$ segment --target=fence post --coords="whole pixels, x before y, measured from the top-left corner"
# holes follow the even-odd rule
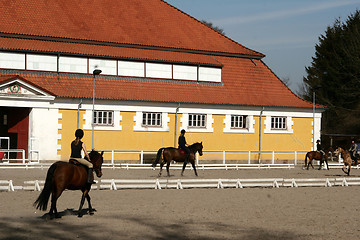
[[[25,163],[25,150],[22,150],[22,159],[24,165]]]
[[[297,151],[295,151],[294,154],[295,155],[294,158],[294,164],[296,167],[297,163]]]
[[[272,151],[272,164],[276,163],[274,162],[275,160],[275,153],[276,152]]]
[[[199,165],[199,153],[197,151],[196,156],[196,165]]]
[[[225,151],[223,151],[223,164],[225,165],[226,162],[225,157]]]
[[[111,153],[111,162],[113,168],[114,166],[114,150],[112,150]]]
[[[141,150],[140,163],[141,164],[143,164],[143,150]]]
[[[252,163],[251,162],[251,151],[248,151],[248,164]]]

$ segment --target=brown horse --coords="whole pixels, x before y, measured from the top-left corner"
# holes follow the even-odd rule
[[[52,195],[51,200],[51,206],[49,214],[52,219],[54,214],[56,218],[62,217],[57,212],[56,204],[57,200],[65,189],[74,190],[81,190],[83,194],[81,199],[80,206],[78,212],[78,217],[82,217],[82,208],[86,197],[88,202],[89,210],[89,214],[92,215],[95,210],[91,207],[89,192],[91,188],[91,183],[87,183],[88,176],[88,172],[86,168],[82,165],[76,165],[72,163],[68,162],[63,162],[59,161],[52,164],[48,170],[46,179],[44,187],[42,191],[37,199],[34,203],[34,207],[43,211],[47,210],[48,199],[49,201],[50,194]],[[103,152],[99,153],[93,150],[89,153],[90,160],[93,164],[93,166],[97,176],[100,178],[102,176],[102,172],[101,168],[103,161]]]
[[[351,166],[356,166],[357,164],[351,157],[350,152],[340,147],[338,147],[335,152],[336,155],[340,154],[340,152],[343,159],[344,167],[343,165],[342,171],[348,175],[350,175]],[[344,170],[348,167],[348,171]]]
[[[170,147],[166,147],[168,148],[161,148],[158,150],[156,160],[153,162],[152,167],[155,168],[161,157],[161,155],[163,156],[162,160],[160,164],[160,171],[158,175],[159,176],[161,176],[162,170],[163,165],[166,163],[167,175],[170,176],[169,169],[170,164],[172,160],[176,161],[177,162],[184,162],[181,174],[183,177],[183,173],[187,164],[187,162],[185,162],[186,154],[183,150],[180,150],[176,148]],[[191,163],[194,170],[196,176],[198,176],[197,173],[195,165],[195,156],[196,152],[199,152],[200,157],[201,156],[203,155],[202,151],[203,147],[202,142],[200,143],[195,143],[191,145],[188,147],[190,151],[189,162]]]
[[[329,169],[328,162],[329,152],[333,153],[333,149],[330,147],[326,152],[325,150],[324,160],[321,153],[317,151],[313,151],[307,152],[306,156],[305,157],[305,169],[306,167],[308,171],[309,170],[309,166],[311,165],[313,169],[314,167],[312,163],[312,160],[320,160],[320,165],[318,169],[319,170],[321,169],[323,162],[325,161],[328,171]],[[307,159],[309,159],[309,161],[307,164]]]

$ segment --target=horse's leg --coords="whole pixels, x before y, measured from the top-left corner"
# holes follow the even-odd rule
[[[309,159],[309,164],[311,165],[312,169],[314,169],[313,162],[312,164],[313,160],[314,159]]]
[[[81,199],[79,208],[78,213],[78,217],[82,217],[82,210],[85,200],[86,194],[87,196],[89,191],[90,190],[87,189],[83,190],[83,193]]]
[[[350,175],[351,165],[352,164],[349,164],[349,168],[347,173],[348,177]]]
[[[87,202],[88,202],[89,210],[89,214],[92,215],[93,215],[96,210],[92,208],[91,201],[91,197],[90,199],[89,192],[86,196]]]
[[[195,162],[193,161],[191,161],[192,166],[194,170],[196,176],[198,176],[197,171],[195,166]]]
[[[321,169],[323,163],[323,160],[321,158],[320,163],[318,170],[322,170]]]
[[[58,213],[56,205],[57,204],[57,200],[60,196],[62,192],[63,191],[59,191],[58,188],[54,188],[56,189],[53,189],[51,200],[51,207],[49,212],[50,218],[54,218],[53,217],[57,218],[61,218],[61,217]]]
[[[187,163],[186,160],[183,165],[182,172],[181,171],[181,176],[183,176],[183,173],[186,167]]]
[[[326,165],[328,171],[329,169],[328,160],[326,159],[325,160]]]
[[[172,161],[168,161],[166,167],[167,172],[167,176],[170,177],[169,169],[170,165],[170,162]]]
[[[160,170],[158,176],[159,177],[160,177],[162,173],[162,169],[164,164],[164,159],[160,164]]]

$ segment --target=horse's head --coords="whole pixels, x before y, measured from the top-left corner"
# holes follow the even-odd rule
[[[340,153],[343,154],[344,154],[344,149],[340,147],[337,147],[335,151],[334,152],[337,157]]]
[[[94,170],[95,170],[97,177],[99,177],[99,179],[102,175],[102,169],[101,169],[103,162],[103,154],[104,152],[102,150],[101,154],[98,152],[94,150],[93,150],[89,153],[90,159],[91,163],[92,162]]]
[[[201,157],[203,154],[202,150],[203,148],[202,142],[200,143],[196,142],[198,143],[195,143],[192,145],[194,150],[194,152],[198,152]]]

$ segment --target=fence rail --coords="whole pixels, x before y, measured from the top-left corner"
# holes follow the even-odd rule
[[[299,164],[304,164],[304,159],[299,160],[299,155],[304,155],[307,151],[203,151],[204,155],[216,154],[221,155],[221,160],[215,160],[207,159],[209,160],[200,159],[200,155],[196,154],[196,164],[199,169],[240,169],[257,168],[255,169],[264,168],[292,168]],[[107,150],[103,152],[108,154],[105,158],[104,165],[103,163],[104,168],[114,168],[137,169],[149,169],[151,165],[144,162],[144,156],[155,155],[157,151],[144,151],[130,150],[126,151],[122,150]],[[13,151],[22,153],[22,159],[8,159],[2,163],[0,163],[0,168],[23,168],[27,169],[36,168],[46,168],[56,161],[42,160],[37,159],[33,161],[25,159],[25,151],[20,149],[2,149],[3,152],[11,152]],[[126,160],[127,158],[123,156],[119,159],[119,154],[139,154],[139,161],[131,160]],[[339,158],[338,164],[331,164],[332,167],[340,167],[341,158]],[[236,154],[236,160],[231,159],[231,154]],[[264,158],[267,153],[268,158],[264,160]],[[260,160],[255,157],[260,156]],[[176,164],[171,167],[176,168]]]
[[[342,177],[340,178],[289,178],[291,179],[277,178],[251,179],[103,179],[92,186],[92,190],[110,190],[133,189],[178,189],[201,188],[216,188],[220,189],[229,188],[255,188],[259,187],[276,188],[285,187],[289,188],[294,187],[332,187],[339,186],[343,187],[354,186],[360,186],[360,177]],[[43,190],[44,180],[24,181],[24,186],[14,186],[12,180],[0,180],[0,190],[6,191],[25,190],[39,191]]]
[[[250,164],[255,161],[260,164],[264,161],[270,161],[271,164],[276,164],[277,159],[281,154],[282,156],[287,155],[286,159],[293,162],[296,166],[299,159],[299,154],[303,155],[307,153],[307,151],[238,151],[226,150],[228,151],[220,150],[214,151],[203,151],[205,157],[208,154],[215,154],[220,155],[220,158],[223,164],[227,164],[229,160],[231,162],[229,155],[235,154],[240,155],[244,155],[240,160],[238,156],[237,159],[238,160],[246,161],[247,164]],[[135,150],[104,150],[104,153],[110,154],[110,161],[112,165],[116,164],[116,161],[123,160],[127,158],[125,157],[115,159],[115,155],[119,156],[120,153],[124,155],[129,154],[139,154],[140,158],[140,164],[144,164],[144,154],[152,154],[156,155],[157,151],[147,151],[143,150],[139,151]],[[199,156],[200,155],[196,154],[196,162],[198,166],[201,161]],[[267,156],[270,155],[271,157],[267,159],[263,156]],[[303,158],[299,160],[304,160]],[[211,161],[210,159],[206,161]]]

